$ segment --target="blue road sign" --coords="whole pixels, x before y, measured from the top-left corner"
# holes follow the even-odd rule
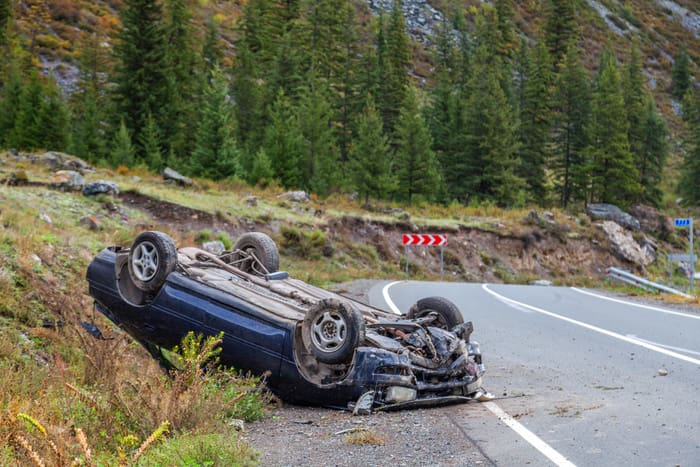
[[[677,227],[689,227],[691,224],[691,219],[689,218],[678,218],[674,219],[674,226]]]

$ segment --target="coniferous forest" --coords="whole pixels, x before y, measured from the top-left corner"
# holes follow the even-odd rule
[[[669,154],[669,130],[645,82],[642,51],[634,45],[622,57],[609,46],[602,50],[593,69],[582,61],[583,41],[575,21],[579,4],[576,0],[548,0],[533,36],[522,35],[513,21],[513,0],[498,0],[469,8],[450,8],[425,46],[431,73],[420,79],[414,73],[415,46],[408,33],[399,0],[379,16],[371,14],[365,2],[342,0],[251,0],[245,3],[230,43],[226,43],[215,16],[202,28],[193,27],[198,3],[190,0],[124,0],[110,49],[98,34],[80,44],[80,81],[70,94],[39,72],[35,53],[36,37],[15,27],[13,0],[0,1],[0,147],[23,151],[43,149],[69,152],[98,165],[147,167],[157,172],[168,166],[191,176],[219,180],[236,178],[251,184],[276,183],[287,189],[303,189],[323,197],[337,192],[356,193],[361,201],[378,200],[519,206],[534,204],[572,209],[591,202],[610,202],[624,207],[636,203],[659,205],[668,189],[695,205],[700,198],[700,127],[700,93],[694,91],[694,79],[686,49],[674,56],[672,96],[681,103],[688,139],[677,186],[662,185]],[[33,20],[40,22],[47,14],[44,2],[31,2]],[[227,44],[235,53],[224,53]]]

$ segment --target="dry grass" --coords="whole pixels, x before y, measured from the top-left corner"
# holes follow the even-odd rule
[[[361,428],[345,435],[344,442],[347,444],[361,446],[382,446],[385,444],[385,440],[383,436],[367,428]]]

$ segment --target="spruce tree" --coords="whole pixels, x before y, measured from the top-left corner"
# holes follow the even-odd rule
[[[551,128],[551,100],[550,89],[552,84],[551,67],[548,51],[544,43],[540,42],[530,50],[528,59],[520,111],[520,127],[519,131],[520,151],[520,163],[517,174],[525,180],[528,195],[534,201],[540,204],[544,204],[547,193],[545,170],[549,156],[549,140]]]
[[[251,172],[249,176],[249,180],[251,184],[266,184],[272,180],[274,176],[274,172],[270,160],[265,151],[264,148],[260,148],[254,157]]]
[[[410,204],[416,195],[428,200],[434,200],[440,181],[437,160],[435,155],[431,148],[432,140],[426,123],[420,111],[414,89],[409,89],[407,96],[402,106],[397,126],[397,149],[395,162],[399,196]]]
[[[299,122],[303,138],[304,154],[302,161],[302,179],[306,189],[322,196],[328,195],[332,190],[338,187],[340,181],[338,168],[339,152],[331,123],[333,114],[328,98],[329,92],[327,83],[311,74],[308,79],[308,85],[301,89],[296,117]]]
[[[196,134],[196,143],[194,151],[190,159],[190,171],[193,175],[208,178],[214,180],[219,180],[236,176],[245,179],[245,173],[241,173],[240,163],[241,155],[235,139],[235,129],[232,105],[227,99],[228,91],[228,83],[220,69],[214,69],[209,87],[207,88],[203,99],[200,122]]]
[[[602,55],[599,73],[593,98],[592,121],[589,129],[590,145],[587,150],[591,161],[591,186],[589,198],[590,202],[602,202],[616,204],[626,207],[637,198],[641,188],[639,184],[639,174],[629,147],[628,132],[629,127],[616,59],[610,47],[606,47]]]
[[[395,188],[395,180],[393,174],[388,140],[383,133],[382,121],[376,109],[372,97],[368,95],[364,112],[359,118],[357,129],[357,134],[350,152],[351,175],[355,188],[363,199],[366,206],[369,201],[369,197],[383,198]]]
[[[270,117],[271,121],[266,130],[263,147],[271,163],[275,176],[285,188],[301,188],[305,186],[303,177],[304,169],[303,161],[305,153],[304,141],[299,121],[296,114],[292,110],[290,101],[281,89],[272,107]]]
[[[31,70],[28,81],[23,87],[19,98],[18,105],[13,128],[8,138],[8,145],[17,149],[24,150],[32,150],[42,148],[44,141],[42,123],[42,110],[44,95],[44,90],[37,71]]]
[[[628,123],[629,123],[628,138],[630,145],[630,149],[637,160],[643,150],[643,145],[644,133],[646,124],[645,120],[646,100],[647,92],[644,86],[644,78],[642,73],[641,56],[638,48],[636,46],[632,48],[629,64],[623,68],[622,84],[623,94]]]
[[[64,152],[68,150],[70,143],[70,115],[65,101],[59,90],[55,84],[52,82],[44,87],[44,94],[41,106],[39,112],[39,123],[41,130],[41,137],[39,146],[48,150],[60,151]]]
[[[23,93],[24,84],[22,74],[17,61],[11,60],[6,65],[3,78],[2,85],[0,89],[0,147],[11,147],[13,143],[15,126],[20,104],[20,99]]]
[[[662,197],[660,186],[669,150],[668,140],[669,132],[665,121],[662,116],[658,113],[652,96],[647,94],[643,121],[644,125],[643,140],[640,153],[636,156],[642,191],[638,201],[656,206],[660,204]]]
[[[545,40],[548,47],[553,64],[557,67],[562,63],[567,50],[577,37],[576,12],[576,6],[577,0],[547,0],[547,4],[545,12]]]
[[[584,150],[588,145],[588,136],[587,131],[591,116],[591,90],[588,76],[581,62],[579,53],[575,46],[570,46],[564,58],[557,81],[554,100],[554,107],[556,111],[553,123],[553,151],[554,159],[552,165],[556,181],[556,188],[561,207],[566,208],[573,202],[585,202],[589,181],[589,167]]]
[[[114,51],[117,59],[115,78],[116,85],[115,98],[118,114],[137,143],[141,140],[140,136],[146,124],[147,115],[151,114],[160,130],[164,125],[164,120],[171,118],[164,111],[170,107],[169,94],[166,33],[164,26],[161,4],[158,0],[125,0],[124,8],[120,12],[122,24]],[[143,159],[143,148],[136,144],[136,153]]]
[[[674,61],[672,69],[672,86],[671,93],[676,99],[681,100],[685,94],[691,87],[692,80],[690,68],[690,60],[686,47],[682,46],[674,57]]]
[[[684,205],[696,205],[700,204],[700,183],[696,182],[700,179],[700,95],[695,92],[691,89],[686,95],[684,102],[684,114],[690,135],[690,147],[684,156],[678,190],[682,197]]]
[[[0,0],[0,49],[6,44],[7,32],[11,21],[13,16],[13,4],[12,0]]]
[[[159,172],[164,168],[163,153],[161,147],[161,141],[158,129],[152,116],[149,114],[146,119],[145,127],[141,133],[139,142],[141,147],[143,148],[143,162],[152,170]]]
[[[119,126],[119,129],[115,135],[112,144],[112,150],[110,154],[110,161],[113,166],[132,166],[134,163],[135,152],[130,135],[125,123],[122,121]]]

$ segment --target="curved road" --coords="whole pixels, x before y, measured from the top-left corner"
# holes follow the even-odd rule
[[[470,405],[460,412],[459,426],[472,437],[486,457],[496,465],[569,465],[700,466],[700,315],[613,299],[593,291],[574,288],[450,283],[396,282],[375,287],[370,292],[371,305],[404,312],[421,297],[440,295],[454,301],[475,327],[473,338],[480,343],[487,369],[484,385],[498,398],[492,403]]]

